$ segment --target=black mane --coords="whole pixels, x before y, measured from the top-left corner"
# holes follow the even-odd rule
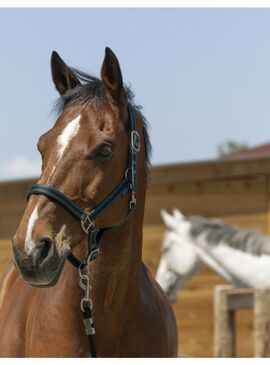
[[[98,78],[94,76],[73,68],[72,69],[73,72],[82,84],[67,92],[59,98],[56,102],[54,109],[58,115],[62,113],[65,107],[74,103],[78,103],[82,105],[91,102],[104,102],[106,98],[105,92],[102,81]],[[125,85],[124,86],[125,91],[128,97],[128,101],[132,106],[136,112],[140,114],[140,115],[143,120],[143,133],[145,145],[146,164],[148,168],[150,165],[151,150],[152,150],[151,144],[148,131],[148,123],[146,119],[141,112],[142,107],[134,104],[134,95],[130,88]]]

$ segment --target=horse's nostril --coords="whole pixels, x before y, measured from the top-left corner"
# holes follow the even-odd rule
[[[53,240],[49,237],[41,237],[37,243],[36,242],[36,246],[32,254],[33,258],[34,264],[41,263],[49,256],[51,256],[51,254],[53,250]]]

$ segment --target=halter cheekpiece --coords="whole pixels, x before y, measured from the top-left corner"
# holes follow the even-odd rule
[[[136,191],[137,179],[136,156],[140,149],[140,137],[136,127],[136,123],[135,114],[132,106],[128,102],[128,117],[130,129],[129,161],[122,180],[107,197],[91,210],[85,209],[84,210],[70,199],[63,193],[52,186],[45,184],[36,184],[30,187],[27,193],[27,201],[31,195],[43,195],[58,203],[68,210],[75,218],[81,222],[81,227],[88,237],[88,253],[84,260],[80,260],[70,252],[67,257],[68,261],[79,270],[79,283],[81,287],[85,292],[85,296],[82,300],[81,305],[84,320],[85,328],[89,343],[89,347],[92,357],[96,357],[96,351],[93,339],[95,332],[93,325],[92,314],[92,304],[89,293],[91,287],[88,274],[83,273],[83,269],[88,269],[88,265],[95,260],[99,252],[99,244],[104,232],[116,229],[126,222],[136,205]],[[128,205],[128,210],[126,216],[119,222],[113,225],[99,228],[95,228],[95,222],[99,216],[107,210],[117,199],[126,195],[130,190],[131,198]]]

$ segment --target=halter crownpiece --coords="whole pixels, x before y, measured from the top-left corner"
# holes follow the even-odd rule
[[[43,195],[57,202],[69,211],[75,218],[81,222],[82,229],[88,236],[88,253],[85,259],[81,261],[70,252],[67,258],[70,263],[77,268],[82,268],[88,264],[96,258],[98,254],[99,243],[104,232],[112,230],[120,226],[126,222],[136,205],[136,191],[137,179],[136,156],[140,149],[140,137],[136,127],[136,123],[135,114],[132,106],[128,102],[128,117],[130,128],[130,140],[129,159],[127,168],[124,174],[124,178],[104,200],[91,210],[83,209],[69,198],[63,193],[54,187],[46,184],[36,184],[30,187],[27,193],[27,201],[31,195]],[[95,220],[112,205],[120,197],[124,196],[130,189],[131,193],[131,198],[129,202],[127,215],[122,220],[114,225],[100,228],[95,228]]]

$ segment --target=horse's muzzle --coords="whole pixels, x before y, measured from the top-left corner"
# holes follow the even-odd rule
[[[57,282],[59,278],[61,273],[67,256],[70,250],[68,250],[60,256],[57,251],[54,242],[47,238],[41,241],[40,241],[29,255],[25,257],[22,256],[16,244],[15,240],[13,240],[13,260],[15,265],[19,271],[23,278],[29,285],[39,287],[45,287],[54,286]]]

